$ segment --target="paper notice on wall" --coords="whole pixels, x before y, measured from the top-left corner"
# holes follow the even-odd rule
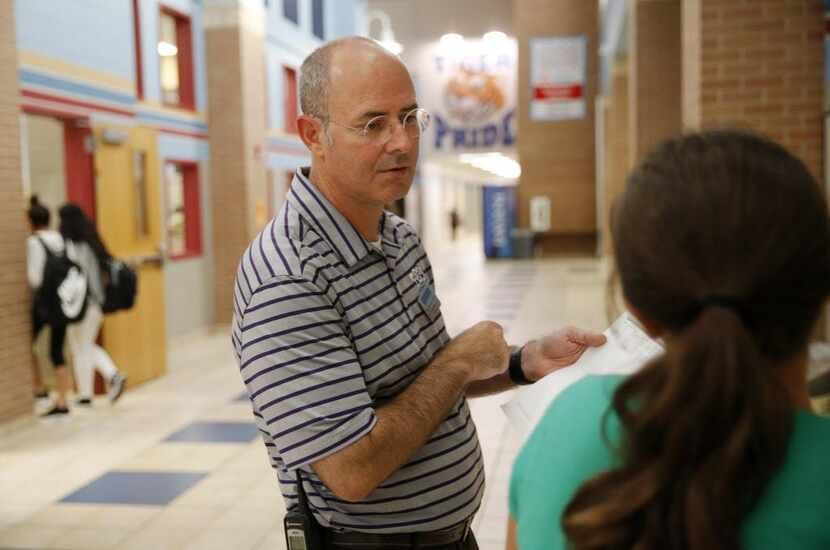
[[[530,227],[535,232],[545,232],[550,230],[551,226],[550,211],[551,213],[551,200],[546,196],[535,196],[530,199]]]
[[[532,385],[523,387],[515,393],[514,397],[502,407],[510,422],[526,438],[541,419],[551,402],[567,387],[588,375],[629,374],[633,373],[654,357],[662,353],[663,347],[645,333],[630,314],[624,312],[604,333],[608,340],[604,346],[587,350],[576,364],[556,371],[543,378]]]
[[[534,121],[555,121],[581,119],[586,116],[586,79],[587,37],[583,36],[530,38],[530,118]]]

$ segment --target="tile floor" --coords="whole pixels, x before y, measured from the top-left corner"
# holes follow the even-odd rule
[[[98,398],[90,410],[74,410],[71,418],[36,422],[1,435],[0,443],[0,549],[198,549],[273,550],[285,548],[281,525],[284,506],[262,444],[251,422],[251,413],[231,352],[226,329],[178,339],[170,344],[169,373],[161,379],[129,390],[115,407]],[[606,325],[604,300],[605,265],[593,259],[485,262],[475,245],[466,242],[431,256],[448,331],[453,335],[485,317],[504,324],[508,340],[517,344],[566,323],[602,331]],[[488,486],[474,528],[482,550],[504,549],[510,466],[521,444],[498,406],[509,398],[508,393],[470,402],[484,452]]]

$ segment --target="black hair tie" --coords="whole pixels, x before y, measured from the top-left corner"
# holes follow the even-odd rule
[[[693,307],[692,321],[706,309],[710,307],[718,307],[730,310],[738,316],[745,325],[749,326],[751,319],[747,308],[744,302],[736,298],[724,295],[713,294],[705,297],[697,302]]]

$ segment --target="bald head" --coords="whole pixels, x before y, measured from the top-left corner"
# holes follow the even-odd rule
[[[344,71],[365,70],[379,61],[392,62],[398,65],[406,72],[406,69],[398,57],[392,54],[375,41],[368,38],[354,36],[331,41],[312,52],[302,63],[299,87],[300,103],[303,114],[312,116],[324,121],[328,121],[332,82]],[[343,92],[349,93],[348,89]]]

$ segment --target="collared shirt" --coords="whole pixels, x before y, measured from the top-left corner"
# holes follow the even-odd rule
[[[477,435],[466,400],[462,396],[424,446],[364,500],[354,503],[338,499],[314,474],[311,464],[345,448],[373,430],[378,406],[404,391],[449,339],[435,292],[431,266],[419,238],[405,221],[386,211],[380,221],[381,251],[374,248],[326,199],[301,170],[296,173],[282,210],[251,243],[240,263],[235,285],[233,346],[251,400],[254,415],[289,509],[297,504],[296,471],[300,471],[312,511],[322,525],[338,529],[379,533],[429,531],[447,528],[471,518],[480,505],[484,487],[484,467]]]

